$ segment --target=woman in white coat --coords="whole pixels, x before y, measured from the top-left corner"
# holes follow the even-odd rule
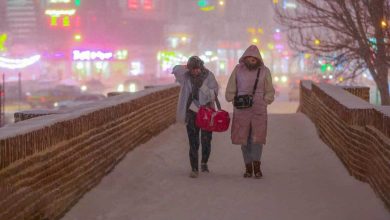
[[[172,72],[175,76],[177,82],[181,85],[181,89],[177,109],[177,121],[186,123],[186,127],[189,141],[189,154],[191,169],[190,177],[195,178],[199,176],[199,164],[198,153],[200,142],[202,146],[201,171],[204,172],[209,172],[207,163],[211,152],[211,146],[212,132],[203,130],[196,126],[195,121],[197,111],[200,106],[205,105],[215,108],[215,97],[218,93],[218,84],[213,73],[204,67],[203,61],[198,56],[193,56],[188,59],[187,65],[178,65],[174,67]]]

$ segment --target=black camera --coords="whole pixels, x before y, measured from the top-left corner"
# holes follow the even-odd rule
[[[253,103],[253,96],[251,95],[238,95],[240,96],[235,96],[234,99],[233,105],[238,109],[243,109],[247,108],[252,107]]]

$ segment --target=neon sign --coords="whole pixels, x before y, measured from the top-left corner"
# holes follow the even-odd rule
[[[41,57],[40,55],[35,55],[28,58],[18,59],[12,59],[4,57],[0,57],[0,68],[15,69],[22,69],[35,63],[39,61]]]
[[[69,15],[67,16],[71,16],[75,14],[76,12],[76,10],[74,9],[63,9],[59,10],[51,9],[47,9],[45,12],[46,15],[57,17]]]
[[[73,60],[87,61],[100,60],[111,60],[113,57],[113,53],[111,52],[95,51],[85,50],[87,51],[74,50],[73,53]]]
[[[72,1],[70,0],[50,0],[49,3],[69,3]]]
[[[8,36],[6,35],[8,34],[1,34],[0,37],[0,52],[5,51],[7,51],[7,49],[4,45],[6,41]]]
[[[126,50],[119,50],[115,51],[115,53],[114,58],[118,60],[126,60],[128,57],[128,51]]]
[[[198,1],[198,5],[200,9],[200,10],[205,11],[210,11],[215,10],[215,6],[211,5],[210,4],[208,0],[200,0]]]

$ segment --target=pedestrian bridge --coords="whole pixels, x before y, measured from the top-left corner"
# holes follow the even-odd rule
[[[156,219],[263,219],[271,220],[290,219],[359,219],[390,219],[390,113],[388,108],[375,107],[366,102],[367,94],[363,88],[343,88],[306,81],[301,83],[299,113],[269,115],[268,142],[264,149],[262,163],[263,179],[242,179],[243,165],[240,147],[231,144],[229,132],[213,134],[211,157],[209,163],[210,173],[200,175],[197,179],[189,178],[188,143],[184,125],[175,123],[175,112],[179,89],[176,85],[148,89],[134,94],[117,95],[95,104],[87,104],[62,113],[46,115],[22,121],[0,129],[0,220],[29,219],[101,220]]]

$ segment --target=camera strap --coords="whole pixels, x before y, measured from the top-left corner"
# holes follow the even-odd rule
[[[254,95],[256,91],[259,77],[261,67],[260,66],[257,72],[257,76],[254,86],[253,90],[252,95]],[[236,88],[237,86],[237,75],[235,81],[236,79]],[[237,88],[236,91],[236,97],[238,93],[238,92]]]
[[[254,86],[252,95],[254,96],[256,91],[257,86],[259,78],[260,71],[261,67],[260,66],[257,72],[257,76]]]

